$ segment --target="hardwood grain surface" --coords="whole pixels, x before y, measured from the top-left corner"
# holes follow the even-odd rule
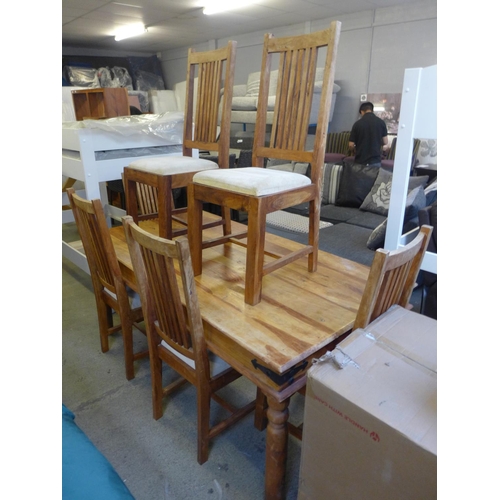
[[[236,241],[203,250],[203,273],[196,278],[200,305],[209,343],[214,343],[221,348],[242,349],[247,366],[249,354],[278,374],[283,373],[351,329],[357,312],[368,274],[370,268],[325,252],[320,252],[317,272],[310,273],[307,268],[307,259],[301,259],[274,272],[264,278],[262,301],[253,307],[244,302],[244,284],[246,253],[245,240]],[[121,226],[111,229],[112,238],[123,272],[133,279],[133,273],[123,230]],[[266,247],[272,255],[295,250],[300,244],[271,234],[266,234]],[[154,221],[145,221],[141,224],[147,230],[158,233]],[[221,228],[206,229],[205,237],[210,237],[216,232],[221,233]],[[268,254],[265,259],[273,260]]]

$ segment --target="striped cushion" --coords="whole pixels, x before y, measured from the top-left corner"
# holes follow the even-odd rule
[[[327,135],[327,139],[325,152],[330,153],[339,153],[347,155],[349,151],[348,145],[349,143],[350,131],[340,132],[330,133]]]
[[[337,196],[340,180],[342,169],[342,165],[326,163],[324,167],[323,186],[322,201],[325,204],[334,204]]]

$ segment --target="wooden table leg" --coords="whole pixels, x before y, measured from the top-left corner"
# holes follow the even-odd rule
[[[287,423],[289,411],[288,412],[289,398],[281,402],[277,402],[273,397],[268,397],[268,403],[267,416],[268,420],[266,440],[266,461],[265,484],[265,500],[275,500],[285,498],[284,489],[288,441],[288,432]]]

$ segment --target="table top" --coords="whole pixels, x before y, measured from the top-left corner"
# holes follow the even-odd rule
[[[300,259],[283,267],[264,277],[262,299],[259,304],[252,306],[244,302],[244,282],[246,249],[241,240],[205,249],[203,253],[203,270],[201,275],[196,277],[198,296],[208,344],[216,352],[229,351],[234,358],[249,367],[249,359],[253,358],[277,374],[282,374],[315,353],[352,328],[370,268],[320,250],[317,271],[313,273],[308,272],[306,259]],[[118,226],[111,229],[112,238],[123,273],[129,273],[128,279],[133,279],[133,273],[123,228]],[[270,234],[266,232],[266,250],[270,253],[282,253],[299,248],[301,244]],[[145,229],[157,234],[156,221],[145,221],[140,224]],[[220,233],[220,227],[204,230],[204,239]],[[243,225],[233,222],[234,230],[245,229]],[[265,259],[273,259],[268,254]]]

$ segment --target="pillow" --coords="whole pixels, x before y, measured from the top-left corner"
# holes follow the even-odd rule
[[[335,204],[341,206],[359,208],[372,188],[379,172],[380,167],[368,166],[355,163],[349,163],[345,162],[342,169],[342,173],[340,180],[338,194]]]
[[[378,173],[377,177],[370,191],[366,196],[361,204],[360,209],[381,215],[387,216],[388,212],[391,192],[392,180],[392,172],[385,169],[381,168]],[[409,177],[408,192],[420,186],[425,186],[428,180],[428,176],[418,176],[414,177]]]
[[[426,187],[424,191],[426,196],[426,206],[430,206],[431,205],[437,201],[437,177],[433,182]]]
[[[423,186],[419,186],[408,193],[406,203],[405,213],[404,218],[404,223],[418,216],[418,211],[422,209],[426,206],[426,197]]]
[[[338,164],[328,163],[324,164],[323,178],[322,203],[327,204],[335,204],[338,191],[339,187],[339,184],[343,166]]]
[[[387,225],[387,218],[382,223],[373,230],[369,237],[367,241],[367,248],[374,251],[378,249],[378,248],[382,248],[385,242],[385,238]]]
[[[405,222],[417,216],[419,211],[426,206],[426,199],[423,185],[419,186],[410,192],[407,197],[404,220]],[[383,222],[372,231],[367,241],[367,247],[373,251],[384,246],[387,224],[387,217]]]
[[[247,84],[246,95],[249,96],[258,96],[259,94],[260,80],[260,71],[258,72],[254,72],[249,74],[247,80]]]

